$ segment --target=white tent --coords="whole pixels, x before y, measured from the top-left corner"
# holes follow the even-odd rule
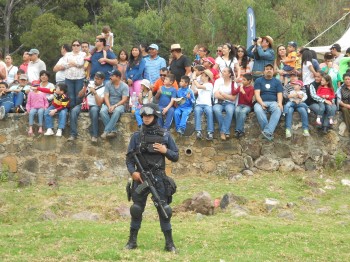
[[[341,46],[341,50],[343,53],[347,50],[346,49],[350,47],[350,27],[339,40],[328,46],[323,46],[311,47],[307,47],[312,50],[319,54],[323,54],[330,51],[330,47],[334,44],[336,43],[340,45]]]

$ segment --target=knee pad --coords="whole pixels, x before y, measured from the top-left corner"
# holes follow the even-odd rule
[[[142,208],[138,205],[137,204],[133,204],[130,208],[130,213],[133,218],[137,219],[141,218],[143,212]]]
[[[167,214],[169,220],[172,216],[172,210],[170,206],[169,205],[165,205],[164,208],[166,214]],[[162,210],[160,213],[163,218],[165,218],[164,213],[163,215]]]

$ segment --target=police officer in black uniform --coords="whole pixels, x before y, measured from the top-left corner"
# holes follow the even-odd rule
[[[161,128],[158,124],[158,117],[162,117],[158,105],[150,103],[143,106],[140,110],[140,114],[143,120],[143,124],[140,131],[135,132],[132,136],[129,144],[126,162],[127,168],[131,175],[133,180],[131,195],[133,204],[130,208],[131,217],[130,232],[129,240],[125,247],[127,249],[133,249],[137,248],[137,235],[141,226],[142,218],[148,195],[151,191],[147,190],[139,194],[134,190],[143,182],[141,174],[137,167],[135,159],[130,154],[131,152],[138,151],[141,153],[143,160],[141,164],[144,169],[151,170],[154,176],[154,184],[168,218],[164,215],[161,209],[157,206],[161,229],[165,237],[165,250],[171,252],[177,252],[172,237],[172,228],[170,223],[172,211],[169,205],[172,199],[171,195],[175,192],[176,188],[175,184],[172,179],[165,174],[165,158],[174,162],[178,161],[179,155],[177,146],[167,130]]]

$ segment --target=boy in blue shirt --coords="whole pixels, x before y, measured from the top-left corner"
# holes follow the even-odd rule
[[[175,120],[176,132],[180,134],[181,135],[183,135],[185,131],[188,118],[192,110],[195,99],[193,91],[189,88],[190,78],[187,76],[182,76],[180,82],[180,88],[177,92],[175,101],[177,102],[178,106],[175,110]]]
[[[172,123],[173,118],[174,114],[174,108],[173,106],[174,102],[174,98],[176,98],[176,94],[177,90],[173,87],[173,84],[175,80],[175,76],[173,74],[169,74],[165,77],[164,82],[164,86],[163,86],[158,90],[156,96],[155,94],[155,98],[159,100],[158,104],[163,116],[158,118],[158,122],[160,126],[161,127],[166,129],[169,130]],[[165,116],[165,120],[164,122],[164,118]]]

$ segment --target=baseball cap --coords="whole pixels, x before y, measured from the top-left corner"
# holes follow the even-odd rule
[[[265,68],[269,66],[271,66],[273,69],[274,67],[275,66],[271,63],[266,64],[264,67]]]
[[[292,41],[288,42],[289,47],[290,46],[294,46],[292,47],[297,48],[297,43],[293,41]]]
[[[203,62],[204,61],[211,63],[213,65],[215,65],[215,59],[211,57],[205,57],[207,58],[203,58]]]
[[[154,49],[159,50],[159,49],[158,45],[157,45],[153,43],[154,44],[152,44],[148,47]]]
[[[180,45],[181,44],[172,44],[171,46],[171,50],[182,49]]]
[[[114,76],[121,77],[121,72],[119,70],[115,69],[110,72],[110,76]]]
[[[40,80],[33,80],[31,84],[31,85],[35,87],[36,86],[40,86]]]
[[[335,49],[339,52],[341,52],[341,48],[339,44],[335,43],[337,44],[333,44],[330,48],[330,50]]]
[[[304,87],[304,83],[300,80],[295,80],[297,81],[294,81],[290,84],[294,85],[298,85],[302,87],[303,85]]]
[[[27,53],[30,55],[35,54],[39,54],[40,53],[38,49],[29,49],[31,50]]]
[[[19,80],[28,80],[28,78],[26,74],[21,74],[19,78]]]

